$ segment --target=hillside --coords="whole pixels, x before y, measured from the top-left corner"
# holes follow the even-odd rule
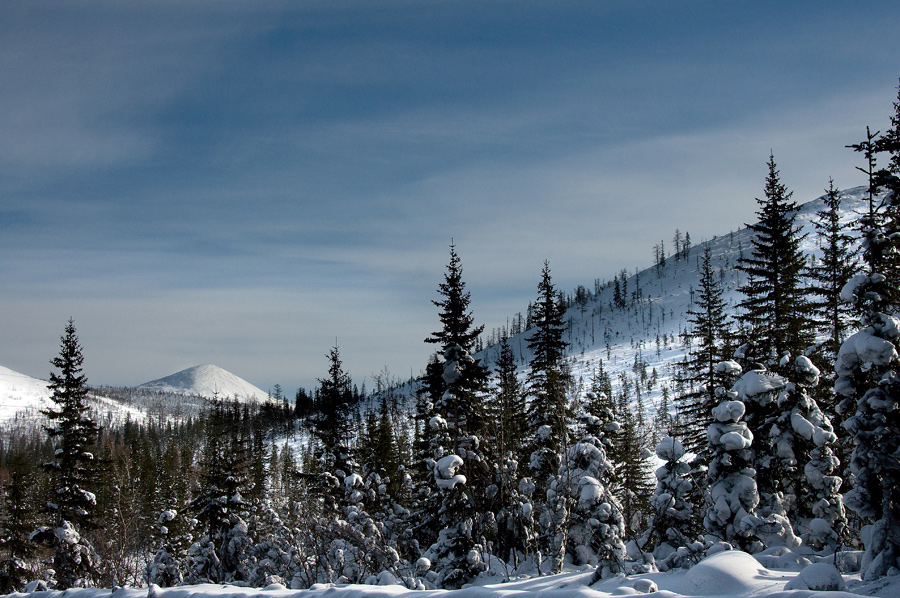
[[[619,389],[623,375],[632,381],[636,374],[634,365],[646,370],[649,379],[656,370],[656,380],[649,389],[646,384],[641,389],[645,407],[649,410],[659,403],[664,386],[671,385],[677,363],[684,357],[686,349],[680,338],[686,327],[686,314],[692,305],[699,278],[699,262],[706,246],[710,248],[713,268],[719,272],[729,315],[733,316],[741,296],[737,290],[745,281],[744,275],[733,267],[742,255],[751,252],[752,230],[742,227],[736,230],[692,245],[685,260],[668,255],[664,266],[628,270],[623,287],[628,297],[628,305],[623,308],[613,306],[614,288],[611,283],[600,284],[582,301],[577,301],[566,311],[570,363],[575,380],[587,385],[600,360],[613,381],[614,391]],[[858,187],[841,192],[843,220],[848,225],[865,206],[866,188]],[[814,233],[813,220],[824,205],[821,197],[800,206],[797,221],[805,233]],[[525,366],[531,358],[526,339],[531,334],[528,330],[509,336],[509,343],[520,365]],[[816,256],[819,252],[814,234],[809,234],[801,246],[808,256]],[[486,347],[478,356],[493,364],[499,354],[499,345]],[[653,255],[648,247],[647,258]]]

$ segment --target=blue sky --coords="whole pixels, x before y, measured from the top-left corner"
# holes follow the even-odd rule
[[[566,290],[651,263],[653,245],[688,230],[696,242],[752,221],[770,149],[795,200],[818,197],[830,176],[843,188],[862,184],[857,158],[844,146],[887,124],[900,75],[900,6],[895,2],[688,2],[248,1],[0,3],[0,366],[46,378],[67,318],[74,317],[84,348],[91,383],[136,385],[200,363],[216,363],[268,391],[277,382],[290,392],[326,373],[326,351],[337,342],[349,372],[359,383],[385,367],[398,378],[420,373],[432,348],[421,341],[439,325],[434,306],[452,238],[457,245],[476,320],[494,328],[533,299],[545,258],[559,287]]]

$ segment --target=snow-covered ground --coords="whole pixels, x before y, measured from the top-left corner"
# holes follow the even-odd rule
[[[810,564],[811,556],[803,556],[784,549],[771,549],[755,558],[740,551],[727,551],[711,555],[690,569],[613,578],[589,585],[594,572],[587,568],[570,571],[558,575],[524,578],[508,581],[499,577],[485,577],[459,590],[409,590],[399,585],[343,585],[317,584],[307,590],[290,590],[277,583],[261,589],[209,584],[168,588],[153,586],[149,588],[71,589],[64,592],[32,592],[36,598],[265,598],[471,598],[602,598],[653,593],[661,598],[701,596],[727,598],[851,598],[857,596],[896,598],[900,595],[900,574],[869,582],[862,582],[854,575],[841,575],[830,559]]]

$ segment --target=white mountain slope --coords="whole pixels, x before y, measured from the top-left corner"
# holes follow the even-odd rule
[[[34,378],[7,368],[0,366],[0,428],[42,426],[48,421],[40,411],[53,406],[50,396],[51,392],[46,381]],[[146,416],[143,412],[104,397],[91,394],[88,396],[92,416],[103,425],[107,425],[111,422],[122,422],[128,419],[141,422]]]
[[[264,401],[268,399],[268,394],[239,377],[215,365],[206,364],[189,368],[163,378],[145,383],[136,388],[140,389],[199,396],[210,398],[217,396],[224,399],[236,399],[240,401]]]

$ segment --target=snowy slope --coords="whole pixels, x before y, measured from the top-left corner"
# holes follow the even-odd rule
[[[15,427],[42,426],[48,420],[39,412],[52,406],[51,392],[46,381],[37,379],[0,366],[0,427]],[[99,421],[108,422],[114,421],[121,422],[129,418],[133,421],[142,421],[145,416],[143,412],[106,398],[90,394],[88,398],[92,415]]]
[[[83,589],[73,588],[66,591],[41,592],[42,598],[223,598],[538,598],[608,598],[653,592],[666,598],[697,596],[728,598],[756,598],[768,596],[783,598],[852,598],[856,596],[873,596],[881,598],[896,598],[900,593],[900,576],[896,575],[869,583],[861,583],[857,576],[839,574],[832,564],[826,561],[805,567],[810,561],[790,551],[779,557],[762,555],[767,567],[750,555],[736,550],[714,554],[690,569],[613,578],[589,585],[593,572],[589,566],[551,576],[524,577],[507,581],[498,570],[459,590],[410,590],[400,585],[317,584],[306,590],[290,590],[277,583],[261,589],[214,584],[161,588],[157,586],[146,588]],[[382,578],[382,583],[392,580]]]
[[[680,335],[685,331],[686,313],[692,306],[699,279],[699,263],[705,247],[710,246],[712,266],[719,274],[729,315],[734,315],[736,304],[743,298],[737,290],[745,281],[744,275],[733,268],[741,255],[750,255],[752,231],[744,227],[699,243],[696,239],[687,259],[677,260],[670,256],[671,246],[667,250],[666,265],[658,270],[655,266],[641,270],[629,267],[627,279],[628,295],[640,286],[643,299],[638,305],[621,308],[613,307],[613,286],[607,286],[584,303],[570,307],[566,314],[569,329],[564,339],[568,342],[571,367],[575,379],[587,387],[600,359],[612,380],[615,393],[620,386],[620,374],[625,374],[632,382],[635,376],[633,369],[636,359],[644,361],[649,375],[656,368],[658,381],[651,390],[642,389],[642,397],[646,409],[650,412],[660,399],[663,387],[672,383],[677,364],[687,352]],[[819,254],[813,223],[817,212],[825,208],[821,197],[800,206],[796,223],[809,235],[802,244],[803,251],[809,255]],[[843,220],[848,226],[866,207],[866,192],[864,186],[841,192]],[[531,359],[526,340],[531,331],[509,337],[509,343],[521,367]],[[499,355],[499,346],[490,346],[476,356],[492,365]],[[647,262],[651,261],[652,253],[648,246]]]
[[[216,395],[221,398],[230,399],[234,398],[240,401],[264,401],[268,399],[268,394],[239,377],[215,365],[206,364],[189,368],[163,378],[140,385],[138,389],[159,391],[212,398]]]
[[[17,421],[35,421],[42,417],[39,412],[51,406],[50,393],[46,382],[14,371],[10,369],[0,366],[0,422]]]

